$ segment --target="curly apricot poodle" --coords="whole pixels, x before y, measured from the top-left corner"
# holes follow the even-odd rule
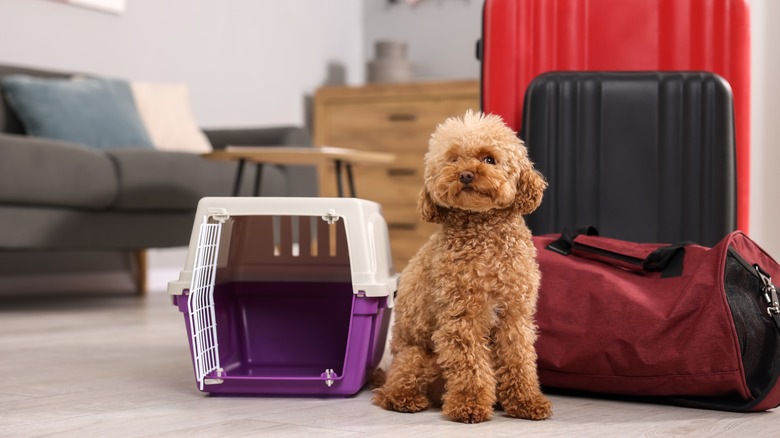
[[[443,379],[442,413],[454,421],[473,423],[490,420],[496,402],[509,416],[537,420],[552,416],[552,405],[540,390],[536,366],[537,357],[534,346],[537,334],[534,320],[540,276],[531,234],[522,217],[538,207],[547,184],[529,160],[524,144],[498,116],[469,111],[462,118],[450,118],[439,125],[431,137],[425,160],[424,185],[419,196],[418,208],[424,220],[443,225],[416,254],[402,273],[396,302],[391,351],[393,358],[383,385],[375,389],[373,402],[383,408],[403,412],[417,412],[428,408],[433,403],[429,392]]]

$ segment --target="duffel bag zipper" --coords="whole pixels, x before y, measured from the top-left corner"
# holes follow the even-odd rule
[[[770,316],[777,317],[780,313],[780,301],[778,300],[777,289],[771,282],[771,276],[762,269],[757,264],[753,266],[758,274],[762,282],[762,289],[765,299],[767,302],[767,311]]]
[[[778,297],[777,288],[772,283],[771,275],[765,271],[757,264],[750,265],[737,251],[730,247],[728,251],[737,261],[745,267],[762,282],[762,291],[767,307],[767,313],[780,330],[780,300]]]

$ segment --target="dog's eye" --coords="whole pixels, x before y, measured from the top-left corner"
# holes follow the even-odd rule
[[[496,164],[496,160],[494,158],[490,156],[487,156],[482,159],[482,160],[484,163],[494,165]]]

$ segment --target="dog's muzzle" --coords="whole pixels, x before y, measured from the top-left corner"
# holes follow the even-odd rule
[[[466,185],[470,184],[473,180],[475,176],[473,172],[469,171],[464,171],[459,174],[459,180],[462,184]]]

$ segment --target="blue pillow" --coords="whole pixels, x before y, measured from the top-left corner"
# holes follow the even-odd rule
[[[129,84],[124,80],[97,78],[61,79],[44,78],[20,75],[9,75],[2,78],[1,84],[9,105],[22,123],[28,135],[74,142],[101,149],[128,147],[155,149],[151,139],[137,111]]]

